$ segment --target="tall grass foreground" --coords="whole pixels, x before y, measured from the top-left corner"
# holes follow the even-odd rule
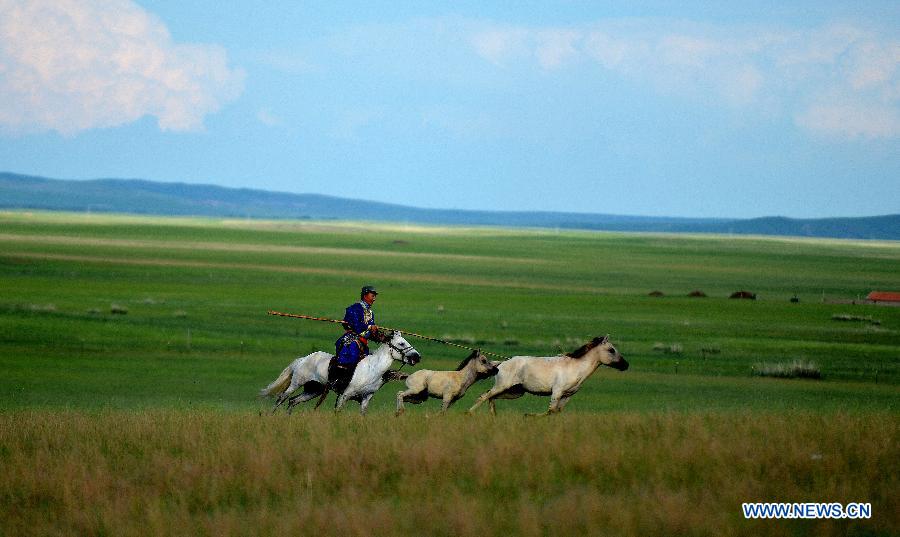
[[[573,413],[546,419],[450,415],[443,417],[408,416],[398,419],[381,411],[364,418],[351,414],[304,413],[290,417],[198,410],[55,412],[26,410],[0,413],[0,533],[11,535],[81,534],[92,535],[200,534],[205,535],[281,534],[286,535],[570,535],[574,534],[789,535],[898,534],[899,423],[893,414],[608,413],[600,414]],[[871,520],[743,520],[741,502],[872,502]]]

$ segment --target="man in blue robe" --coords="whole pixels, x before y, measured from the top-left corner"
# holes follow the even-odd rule
[[[367,285],[362,287],[359,302],[353,304],[346,308],[343,324],[346,331],[335,343],[336,349],[335,357],[329,369],[329,377],[335,391],[342,392],[346,387],[358,362],[370,353],[368,346],[368,340],[378,336],[374,313],[372,306],[378,294],[374,286]]]

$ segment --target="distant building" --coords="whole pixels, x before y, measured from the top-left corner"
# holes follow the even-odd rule
[[[900,305],[900,292],[888,292],[874,291],[868,294],[866,299],[874,303],[880,303]]]

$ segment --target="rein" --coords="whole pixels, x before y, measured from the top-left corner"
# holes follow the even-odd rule
[[[441,339],[405,331],[401,331],[403,334],[440,343],[451,346],[462,348],[469,350],[479,350],[483,354],[497,357],[505,359],[511,358],[511,356],[504,355],[487,351],[484,351],[480,349],[459,344]]]

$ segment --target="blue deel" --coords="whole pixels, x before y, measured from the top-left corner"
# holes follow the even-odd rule
[[[338,363],[345,364],[355,364],[364,356],[369,354],[368,346],[361,343],[356,335],[368,339],[370,335],[367,328],[375,323],[374,313],[370,305],[364,302],[358,302],[346,308],[344,320],[350,327],[353,333],[347,332],[336,340],[335,344]]]
[[[369,339],[368,327],[375,324],[374,312],[369,304],[362,302],[357,302],[346,308],[345,315],[343,321],[350,325],[350,329],[357,334],[365,339]]]

